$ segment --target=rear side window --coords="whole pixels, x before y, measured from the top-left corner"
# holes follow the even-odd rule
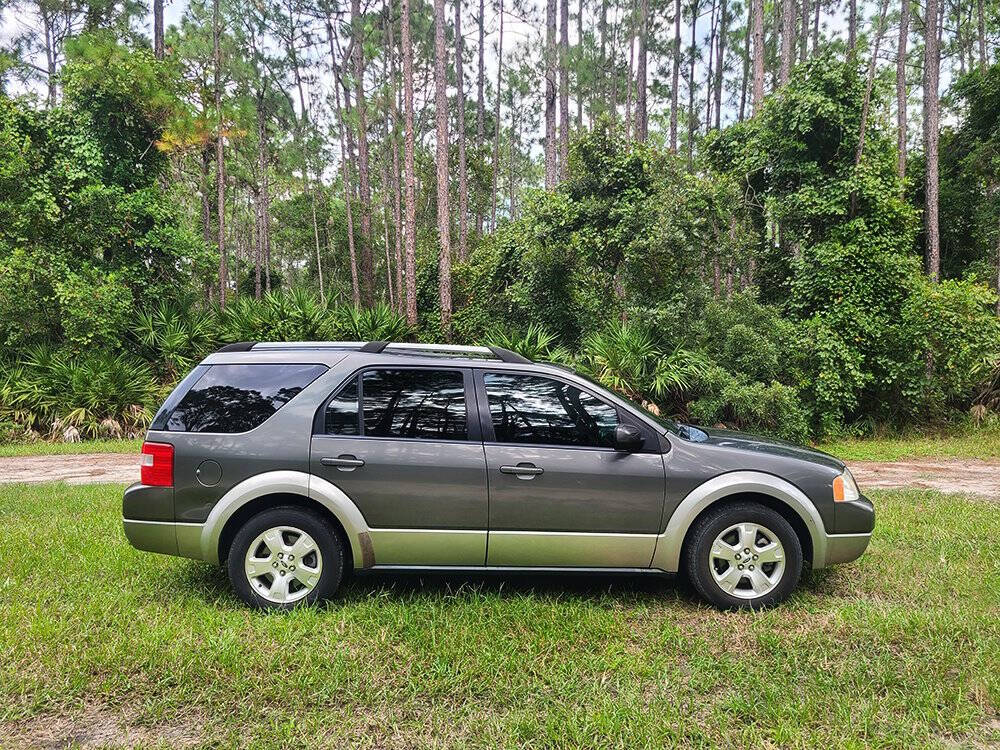
[[[248,431],[260,425],[328,369],[324,365],[306,364],[240,364],[210,366],[201,378],[188,390],[167,419],[165,430],[174,431],[224,433],[235,433]]]

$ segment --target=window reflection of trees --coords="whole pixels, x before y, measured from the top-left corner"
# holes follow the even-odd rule
[[[167,430],[175,431],[234,433],[248,431],[260,425],[300,392],[326,369],[323,365],[255,365],[214,366],[186,394],[168,419]]]
[[[606,447],[612,447],[614,430],[618,423],[616,409],[574,386],[552,379],[534,376],[498,374],[486,374],[485,379],[490,411],[496,437],[499,442]]]
[[[364,373],[362,388],[363,397],[364,429],[365,436],[461,440],[467,439],[467,414],[463,376],[460,372],[408,370],[377,370]]]

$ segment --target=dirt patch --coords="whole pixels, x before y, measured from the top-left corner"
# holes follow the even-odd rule
[[[201,716],[195,715],[185,717],[185,721],[142,725],[126,712],[91,706],[72,716],[58,715],[40,716],[21,723],[0,725],[0,746],[10,749],[55,750],[59,748],[124,748],[156,746],[174,748],[190,747],[202,741],[204,723]]]
[[[0,458],[0,483],[6,483],[63,481],[73,484],[102,483],[131,483],[139,480],[139,458],[137,454],[79,454],[12,457]]]
[[[975,459],[936,459],[931,458],[886,462],[855,462],[848,464],[862,490],[873,488],[923,488],[949,493],[968,494],[1000,499],[1000,462]]]

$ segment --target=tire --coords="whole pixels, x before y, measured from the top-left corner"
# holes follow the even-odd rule
[[[343,579],[345,557],[342,542],[334,527],[323,517],[313,512],[292,506],[278,506],[255,515],[240,528],[231,544],[226,563],[227,572],[236,594],[246,603],[258,609],[290,609],[297,606],[313,604],[334,595]],[[259,574],[251,578],[251,572]]]
[[[787,598],[796,587],[802,574],[803,556],[800,540],[789,522],[775,510],[755,502],[738,502],[711,509],[696,522],[687,535],[683,557],[686,572],[694,588],[702,598],[720,609],[762,609],[774,606]]]

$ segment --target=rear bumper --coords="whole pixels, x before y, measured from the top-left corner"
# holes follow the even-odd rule
[[[860,557],[868,547],[871,537],[871,532],[865,533],[835,534],[827,535],[826,544],[826,566],[853,561]]]
[[[125,536],[134,548],[141,550],[201,560],[207,559],[202,550],[202,540],[203,524],[139,520],[124,518],[123,523]]]

